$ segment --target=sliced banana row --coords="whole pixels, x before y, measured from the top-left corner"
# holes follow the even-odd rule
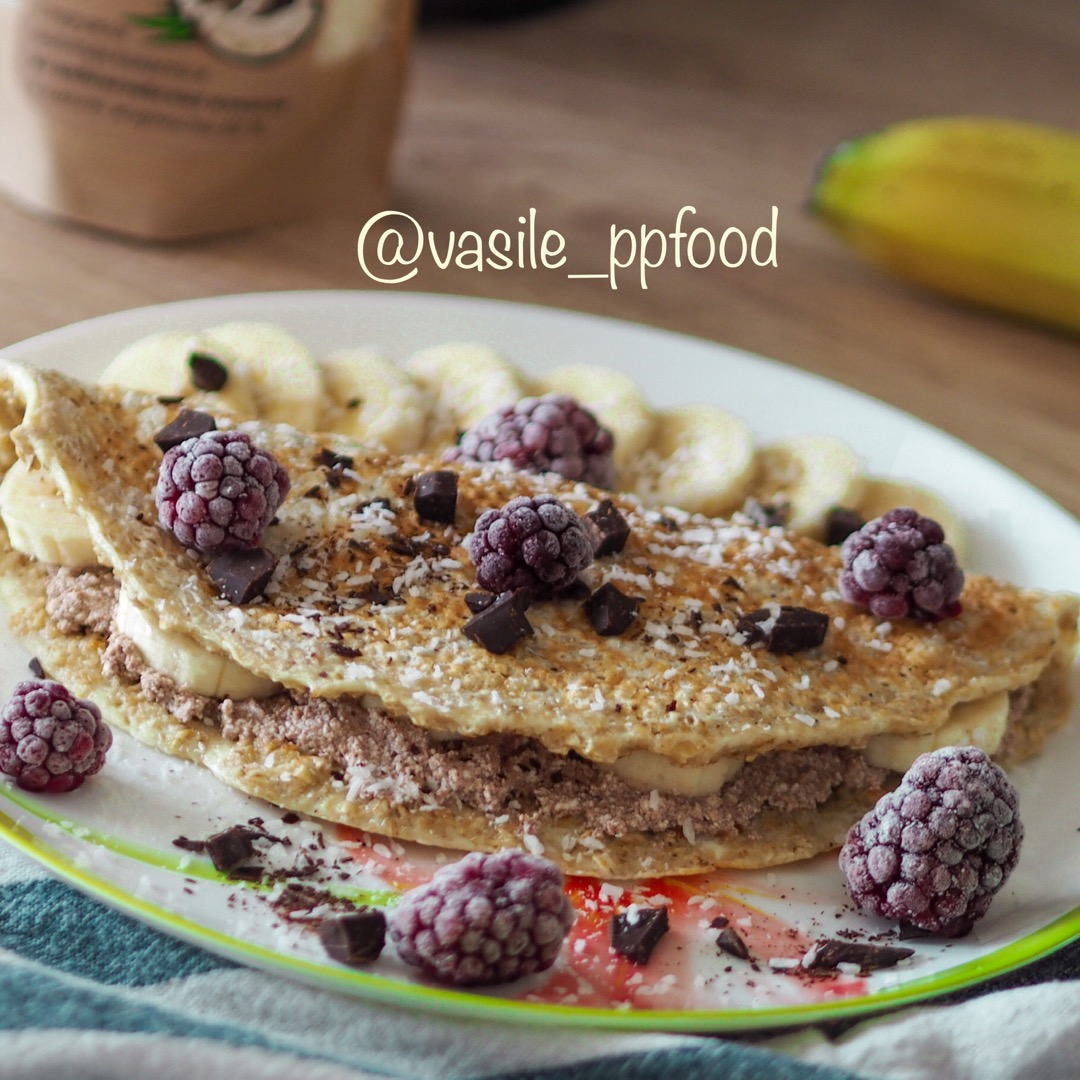
[[[706,515],[728,515],[751,499],[784,508],[789,529],[821,539],[828,510],[838,506],[854,509],[867,520],[895,506],[908,505],[939,521],[961,560],[968,549],[965,528],[941,497],[922,486],[867,475],[863,461],[845,441],[830,435],[804,434],[758,446],[747,422],[712,404],[654,410],[629,375],[597,365],[565,365],[529,379],[489,345],[455,341],[415,352],[399,365],[370,347],[343,349],[318,358],[296,337],[270,322],[233,322],[198,331],[165,331],[142,338],[120,352],[101,375],[98,382],[169,396],[216,395],[222,407],[236,415],[344,434],[368,445],[401,454],[422,450],[437,455],[482,417],[525,396],[554,392],[572,395],[614,433],[618,489],[636,492],[648,506],[671,505]],[[0,508],[14,547],[33,557],[70,567],[96,562],[88,532],[43,474],[12,468],[0,490]],[[206,358],[220,366],[218,390],[206,387]],[[192,357],[203,359],[201,375]]]

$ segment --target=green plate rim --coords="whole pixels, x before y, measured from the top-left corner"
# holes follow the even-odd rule
[[[106,879],[81,868],[18,821],[0,809],[0,835],[19,850],[80,891],[165,932],[240,963],[386,1005],[419,1007],[462,1018],[537,1025],[552,1023],[576,1027],[636,1031],[729,1033],[802,1026],[814,1023],[865,1018],[886,1009],[915,1004],[973,986],[1043,958],[1080,937],[1080,905],[1068,911],[1035,932],[990,953],[935,974],[864,996],[813,1004],[718,1010],[657,1010],[601,1009],[516,1001],[468,993],[320,964],[235,938],[131,895]],[[79,836],[65,824],[78,825],[69,818],[43,814],[8,788],[0,793],[38,820],[64,829],[76,839],[173,873],[188,874],[186,870],[152,862]]]

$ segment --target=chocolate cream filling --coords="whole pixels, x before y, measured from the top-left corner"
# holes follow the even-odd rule
[[[106,674],[140,687],[140,691],[183,723],[200,722],[217,727],[228,740],[251,743],[262,753],[285,741],[305,754],[325,758],[348,789],[350,799],[381,798],[408,809],[471,808],[502,822],[514,821],[525,829],[534,823],[572,817],[597,838],[680,829],[688,836],[753,833],[755,818],[764,811],[794,812],[811,810],[840,790],[882,791],[896,775],[870,764],[857,749],[829,746],[767,752],[749,761],[714,794],[689,796],[637,789],[609,770],[572,753],[558,756],[533,739],[506,734],[461,738],[435,734],[382,710],[377,699],[349,696],[329,700],[291,689],[264,699],[235,700],[205,697],[179,687],[170,677],[150,668],[131,639],[117,632],[112,620],[119,588],[110,571],[97,568],[83,571],[57,570],[49,579],[46,612],[63,634],[96,633],[109,639],[102,663]],[[1032,695],[1018,690],[1011,701],[1010,723],[1021,715]]]

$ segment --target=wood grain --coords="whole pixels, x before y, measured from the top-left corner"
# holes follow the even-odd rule
[[[832,144],[850,135],[915,115],[980,112],[1076,127],[1080,113],[1080,26],[1071,0],[1042,0],[1020,6],[1004,0],[852,4],[838,0],[796,5],[775,0],[584,0],[539,16],[497,24],[437,27],[420,33],[394,166],[391,202],[443,238],[452,230],[517,229],[517,217],[535,206],[540,224],[566,236],[568,264],[562,271],[437,269],[429,259],[404,289],[501,297],[608,314],[731,343],[834,378],[906,409],[988,452],[1080,515],[1080,340],[943,301],[890,279],[849,255],[804,209],[816,162]],[[167,247],[143,245],[32,217],[0,203],[0,341],[9,342],[92,315],[171,299],[271,289],[375,288],[355,260],[358,220],[311,221]],[[611,226],[671,228],[682,205],[697,207],[697,222],[717,234],[730,224],[751,233],[778,206],[778,267],[655,269],[643,290],[628,270],[615,291],[604,281],[569,280],[565,273],[605,270]]]

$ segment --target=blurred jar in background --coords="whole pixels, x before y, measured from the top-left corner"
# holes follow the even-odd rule
[[[0,188],[22,206],[141,239],[176,240],[278,221],[333,214],[366,215],[383,204],[390,151],[398,120],[415,15],[413,0],[0,0]]]

